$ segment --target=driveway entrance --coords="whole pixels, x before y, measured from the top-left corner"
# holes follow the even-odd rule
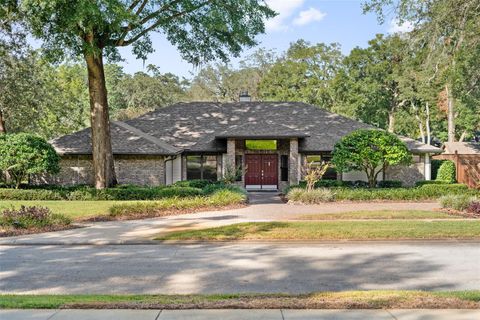
[[[278,154],[247,154],[245,157],[246,170],[245,179],[245,188],[252,190],[274,190],[278,188]]]

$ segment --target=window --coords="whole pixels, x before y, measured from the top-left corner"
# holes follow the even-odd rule
[[[235,158],[235,168],[239,170],[240,170],[241,173],[238,177],[237,175],[236,181],[242,181],[243,169],[243,159],[242,155],[236,155]]]
[[[212,180],[213,181],[217,180],[217,159],[215,155],[192,155],[187,157],[187,180],[200,179]]]
[[[280,162],[281,181],[288,181],[288,174],[289,156],[287,155],[281,155]]]
[[[248,150],[277,150],[277,140],[245,140],[245,148]]]
[[[326,162],[330,162],[332,157],[331,154],[325,154],[321,155],[308,155],[306,156],[306,160],[308,164],[312,164],[314,166],[319,166],[322,162],[322,161]],[[336,180],[337,178],[337,172],[335,168],[331,167],[329,167],[322,178],[322,179],[327,180]]]

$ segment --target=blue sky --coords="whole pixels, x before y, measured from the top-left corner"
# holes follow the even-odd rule
[[[323,42],[328,43],[336,42],[340,43],[344,54],[348,54],[352,48],[357,46],[364,47],[378,33],[386,33],[405,30],[408,26],[398,26],[391,20],[383,25],[379,24],[375,15],[371,14],[363,15],[360,0],[266,0],[270,7],[280,14],[272,20],[267,21],[267,33],[258,36],[259,46],[269,49],[276,49],[279,53],[287,48],[290,43],[302,38],[313,43]],[[182,60],[176,49],[168,42],[162,34],[154,33],[152,37],[155,51],[145,62],[136,59],[131,53],[131,48],[121,48],[121,54],[125,60],[122,64],[126,72],[131,73],[143,70],[149,64],[154,64],[160,67],[161,72],[169,72],[189,78],[197,71],[193,66]],[[242,57],[254,52],[256,48],[244,51]]]

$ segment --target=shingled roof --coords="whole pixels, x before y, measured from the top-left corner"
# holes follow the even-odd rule
[[[371,129],[375,127],[327,111],[318,107],[299,102],[240,102],[234,103],[193,102],[189,103],[180,103],[165,107],[124,122],[111,124],[112,136],[112,146],[114,154],[138,154],[153,155],[157,154],[172,155],[183,151],[192,152],[226,152],[226,137],[247,138],[282,138],[295,137],[300,138],[299,151],[308,152],[331,151],[335,143],[343,136],[357,129]],[[90,128],[81,131],[55,139],[51,142],[60,154],[91,154]],[[411,151],[420,153],[429,152],[439,153],[440,149],[426,145],[411,139],[401,137],[406,143]]]

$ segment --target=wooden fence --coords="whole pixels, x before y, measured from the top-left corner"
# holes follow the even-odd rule
[[[470,188],[475,188],[480,189],[480,154],[459,154],[456,151],[455,154],[443,154],[432,157],[435,159],[442,160],[450,160],[454,162],[456,169],[456,178],[457,182],[465,184]]]

